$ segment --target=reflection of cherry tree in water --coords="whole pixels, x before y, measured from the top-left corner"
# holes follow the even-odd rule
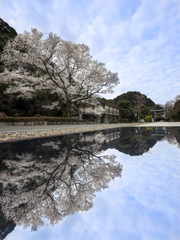
[[[0,176],[0,191],[1,197],[0,204],[7,219],[12,219],[17,225],[30,226],[35,230],[44,224],[42,218],[46,217],[52,225],[60,221],[66,216],[74,213],[78,211],[86,211],[93,207],[93,199],[95,192],[108,187],[108,183],[117,176],[121,177],[122,166],[115,161],[115,156],[103,156],[100,150],[101,145],[102,135],[96,134],[87,137],[86,141],[79,135],[64,136],[61,141],[49,141],[40,145],[46,153],[48,150],[51,154],[46,154],[38,156],[33,153],[23,152],[25,153],[17,154],[12,158],[3,161],[7,168]]]

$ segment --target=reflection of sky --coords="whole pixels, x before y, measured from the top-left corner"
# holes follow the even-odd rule
[[[120,162],[123,166],[122,178],[116,179],[110,183],[110,187],[96,194],[94,201],[94,208],[87,212],[79,212],[64,219],[62,223],[58,224],[53,227],[42,227],[36,232],[32,232],[28,229],[24,230],[20,227],[16,227],[14,231],[7,236],[6,240],[22,239],[20,240],[41,239],[46,240],[65,239],[72,240],[90,239],[97,240],[101,239],[106,240],[116,239],[129,240],[143,239],[144,240],[172,240],[180,238],[180,214],[180,150],[175,146],[163,141],[156,144],[150,153],[146,153],[142,156],[131,157],[111,148],[105,152],[108,154],[115,154]]]

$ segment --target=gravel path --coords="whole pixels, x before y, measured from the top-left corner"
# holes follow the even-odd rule
[[[130,127],[135,126],[138,124],[136,123],[130,123],[128,124],[106,124],[86,125],[80,126],[78,125],[74,126],[70,125],[66,126],[45,126],[50,129],[32,129],[32,126],[31,129],[33,130],[25,130],[25,127],[24,129],[15,131],[16,128],[10,131],[6,130],[7,131],[1,130],[0,135],[0,142],[16,140],[19,140],[32,138],[36,138],[48,136],[59,135],[69,134],[81,132],[95,131],[98,130],[115,128],[122,127]]]
[[[124,127],[173,127],[180,126],[180,122],[156,122],[154,123],[131,123],[109,124],[98,124],[76,125],[62,125],[64,126],[59,125],[36,126],[6,126],[0,127],[0,143],[5,142],[14,141],[32,138],[38,138],[42,137],[60,135],[76,133],[83,132],[94,131],[98,130],[115,128]]]

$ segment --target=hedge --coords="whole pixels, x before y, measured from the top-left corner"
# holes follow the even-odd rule
[[[56,122],[88,122],[85,120],[81,120],[74,118],[55,117],[0,117],[0,122],[37,122],[41,121]]]

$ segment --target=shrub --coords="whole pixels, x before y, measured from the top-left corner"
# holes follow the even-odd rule
[[[110,123],[119,123],[119,119],[115,118],[113,118]]]
[[[121,118],[121,122],[126,123],[130,122],[129,121],[129,119],[125,118]]]
[[[148,116],[145,117],[145,122],[152,122],[152,115]]]
[[[40,121],[57,122],[86,122],[86,121],[73,118],[56,117],[8,117],[6,118],[0,117],[0,122],[33,122]]]

